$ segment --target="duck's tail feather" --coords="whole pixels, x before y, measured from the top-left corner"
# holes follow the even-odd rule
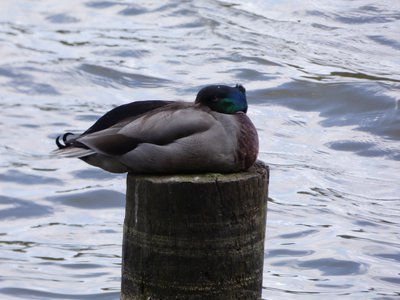
[[[74,134],[70,132],[68,132],[64,134],[57,137],[56,140],[56,144],[59,149],[64,149],[70,146],[71,144],[71,140],[74,139]]]
[[[81,148],[77,147],[66,147],[62,148],[52,151],[52,154],[58,156],[62,157],[75,158],[80,158],[88,156],[96,153],[94,150],[90,149]]]
[[[95,151],[89,148],[85,145],[75,140],[80,136],[75,134],[68,132],[62,135],[61,135],[56,138],[56,144],[58,148],[51,153],[61,157],[71,157],[80,158],[97,153]]]

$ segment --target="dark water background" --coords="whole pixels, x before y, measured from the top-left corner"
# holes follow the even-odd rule
[[[400,299],[400,293],[400,2],[395,0],[287,1],[283,0],[253,1],[174,1],[89,1],[14,0],[0,3],[0,299],[118,299],[120,286],[121,243],[124,208],[125,177],[108,174],[76,160],[54,159],[47,154],[55,147],[53,139],[61,132],[86,129],[96,118],[114,106],[140,99],[178,99],[192,101],[199,87],[212,83],[244,84],[248,91],[249,113],[259,132],[261,147],[259,158],[271,166],[271,175],[265,258],[263,299]]]

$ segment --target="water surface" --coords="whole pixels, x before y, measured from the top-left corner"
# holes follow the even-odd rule
[[[332,2],[275,0],[263,1],[179,1],[86,1],[14,0],[0,3],[0,269],[0,299],[118,299],[120,288],[121,247],[124,210],[125,176],[108,174],[76,160],[54,159],[48,153],[55,148],[54,137],[65,131],[82,131],[106,111],[117,105],[141,99],[193,100],[198,89],[207,84],[243,84],[248,92],[249,114],[258,129],[261,147],[259,158],[271,166],[270,195],[265,253],[263,299],[396,299],[400,297],[400,112],[400,4],[395,1],[341,0]]]

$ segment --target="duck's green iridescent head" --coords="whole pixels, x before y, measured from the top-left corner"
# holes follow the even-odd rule
[[[247,102],[245,92],[245,88],[241,85],[236,85],[235,87],[231,87],[223,85],[211,85],[203,88],[199,91],[196,98],[195,103],[200,103],[209,107],[213,110],[221,113],[230,114],[234,114],[240,111],[246,113],[247,111]]]

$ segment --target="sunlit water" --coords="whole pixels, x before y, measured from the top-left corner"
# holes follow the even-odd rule
[[[259,132],[261,147],[259,158],[271,166],[270,198],[268,214],[263,291],[263,299],[396,299],[400,297],[400,36],[400,2],[359,0],[317,1],[240,1],[133,1],[87,1],[13,0],[0,3],[0,299],[118,299],[120,288],[121,247],[124,210],[125,176],[108,174],[77,160],[55,159],[47,155],[55,147],[54,138],[63,131],[84,130],[99,116],[114,106],[140,99],[179,99],[192,102],[198,89],[208,83],[244,84],[248,91],[249,113]]]

